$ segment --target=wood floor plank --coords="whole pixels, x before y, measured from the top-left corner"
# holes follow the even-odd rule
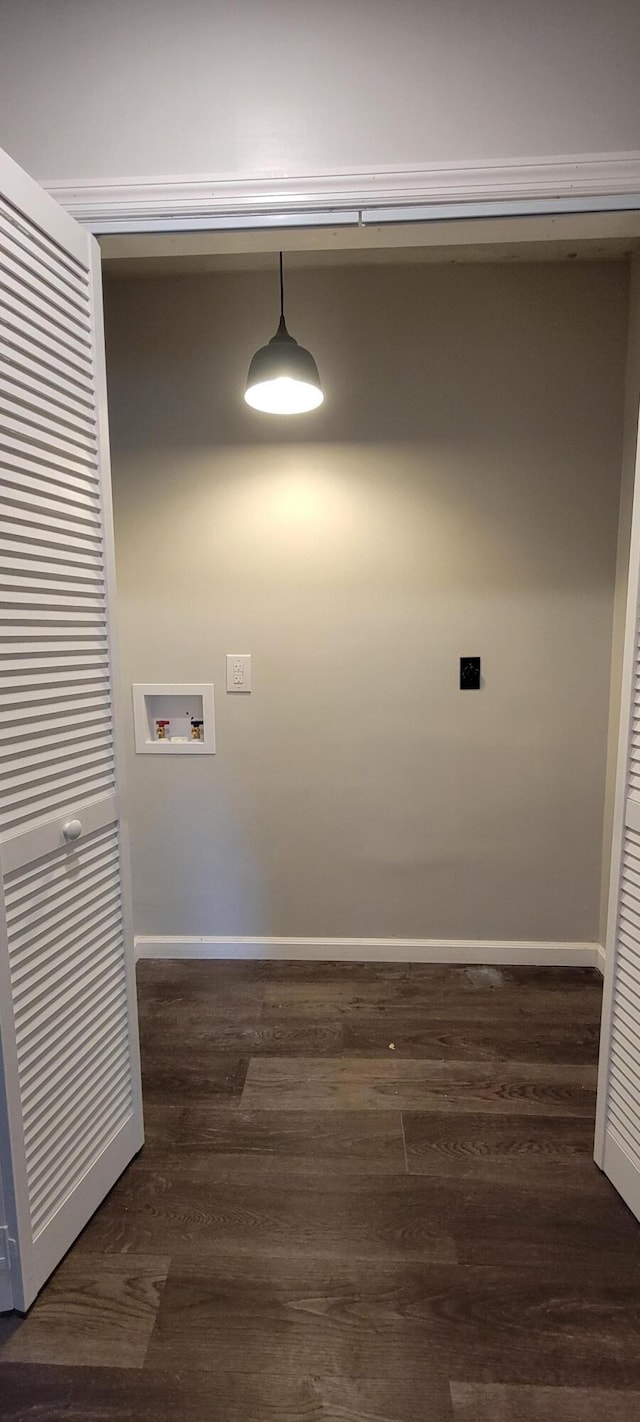
[[[272,981],[293,981],[300,978],[334,980],[352,977],[359,981],[378,980],[384,983],[399,979],[430,985],[434,991],[447,990],[452,982],[457,986],[461,977],[481,984],[489,980],[506,984],[543,985],[563,993],[572,989],[582,992],[587,984],[602,988],[602,978],[594,967],[540,964],[534,965],[473,965],[403,961],[399,959],[384,960],[371,958],[364,960],[299,957],[249,960],[235,959],[228,966],[233,970],[249,969],[252,975]]]
[[[144,1117],[144,1133],[145,1141],[143,1150],[147,1157],[173,1148],[181,1133],[181,1123],[188,1108],[181,1102],[151,1102],[145,1098],[143,1105]]]
[[[591,1118],[510,1114],[489,1116],[485,1113],[404,1112],[403,1118],[409,1174],[513,1182],[537,1190],[557,1187],[567,1189],[601,1185],[602,1177],[593,1160],[594,1125]]]
[[[164,1013],[141,1019],[141,1046],[146,1060],[170,1051],[182,1052],[186,1038],[199,1054],[206,1050],[217,1056],[227,1053],[244,1058],[254,1055],[294,1056],[299,1055],[339,1055],[343,1049],[343,1026],[339,1020],[328,1022],[263,1022],[231,1012],[228,1017],[210,1016],[205,1003],[195,1013],[191,1008],[177,1016],[172,1012],[172,1020]]]
[[[592,1020],[572,1021],[567,1011],[554,1017],[546,1016],[538,1020],[518,1017],[510,1019],[499,1016],[477,1020],[457,1019],[454,1014],[444,1021],[426,1017],[420,1012],[408,1011],[397,1015],[392,1011],[375,1016],[360,1011],[342,1019],[342,1055],[384,1056],[392,1043],[397,1056],[430,1060],[485,1061],[498,1063],[511,1060],[533,1063],[562,1063],[591,1064],[597,1057],[600,1030],[599,1015]],[[300,1044],[304,1041],[304,1029],[298,1026]],[[319,1055],[311,1045],[306,1055]]]
[[[450,1262],[456,1259],[456,1251],[448,1224],[449,1208],[438,1185],[401,1176],[333,1174],[330,1169],[313,1175],[286,1174],[272,1180],[258,1167],[254,1175],[244,1167],[237,1172],[227,1160],[218,1176],[211,1170],[209,1156],[187,1155],[173,1158],[169,1167],[130,1170],[91,1221],[76,1249],[93,1253],[152,1253],[160,1248],[193,1259],[212,1258],[225,1251],[254,1259],[292,1257],[333,1260],[337,1255],[357,1259],[411,1259]],[[456,1213],[450,1217],[463,1229]]]
[[[337,973],[316,977],[310,974],[263,975],[264,1001],[261,1021],[348,1019],[354,1025],[360,1018],[377,1019],[397,1032],[404,1018],[415,1021],[417,1015],[424,1022],[485,1022],[496,1020],[512,1025],[518,1019],[531,1028],[562,1015],[570,1003],[571,1023],[598,1024],[602,980],[590,969],[567,970],[567,978],[553,977],[553,970],[449,967],[426,965],[404,965],[404,970],[384,976],[383,965],[377,965],[378,974]]]
[[[2,1422],[452,1422],[452,1409],[446,1378],[427,1374],[423,1392],[420,1377],[393,1381],[375,1377],[366,1378],[267,1373],[258,1375],[240,1370],[229,1373],[194,1372],[191,1368],[130,1370],[18,1365],[7,1364],[2,1373]]]
[[[425,1344],[427,1335],[420,1319],[407,1318],[407,1327],[398,1324],[398,1311],[409,1310],[420,1296],[419,1275],[407,1274],[404,1266],[372,1265],[365,1270],[336,1256],[328,1269],[323,1261],[288,1259],[227,1259],[220,1255],[211,1269],[201,1260],[173,1260],[165,1311],[159,1313],[144,1369],[152,1369],[162,1356],[169,1367],[187,1344],[195,1367],[223,1373],[237,1371],[252,1374],[315,1375],[358,1382],[369,1377],[400,1384],[411,1379],[414,1390],[440,1400],[441,1409],[448,1397],[448,1376],[441,1362]]]
[[[144,1051],[144,1037],[142,1041],[142,1077],[144,1102],[154,1105],[183,1105],[187,1101],[234,1106],[240,1101],[249,1063],[249,1057],[237,1057],[215,1052],[207,1042],[199,1043],[190,1042],[186,1036],[179,1050],[175,1042],[169,1042],[152,1054]]]
[[[252,978],[271,984],[353,984],[357,987],[376,984],[386,992],[399,983],[414,993],[427,989],[431,996],[458,999],[462,991],[476,992],[521,988],[529,992],[542,989],[562,998],[569,994],[583,997],[588,991],[602,997],[602,978],[595,968],[534,965],[473,965],[386,961],[355,961],[299,958],[293,959],[242,961],[219,965],[231,972],[248,971]],[[159,972],[175,969],[178,976],[181,964],[157,964]],[[193,968],[195,973],[203,968],[201,964]]]
[[[165,1130],[160,1141],[165,1152],[177,1151],[182,1155],[199,1155],[214,1172],[217,1159],[224,1158],[237,1162],[240,1158],[278,1170],[315,1175],[357,1173],[371,1175],[406,1174],[403,1130],[400,1112],[331,1113],[323,1112],[257,1112],[238,1109],[232,1113],[225,1109],[205,1106],[187,1106],[164,1128],[156,1117],[152,1118],[152,1163],[156,1163],[155,1143],[160,1130]],[[140,1159],[144,1162],[147,1152],[146,1146]],[[172,1108],[156,1108],[163,1113]]]
[[[497,1261],[506,1266],[528,1268],[544,1257],[559,1260],[559,1269],[565,1270],[584,1265],[595,1267],[602,1256],[623,1258],[629,1266],[634,1260],[640,1277],[640,1232],[634,1219],[608,1183],[601,1176],[590,1189],[583,1190],[573,1181],[564,1188],[539,1189],[534,1196],[526,1186],[509,1182],[447,1181],[447,1222],[460,1263],[493,1265]]]
[[[254,1000],[261,997],[261,984],[255,963],[245,960],[219,960],[213,963],[205,959],[184,959],[140,959],[135,969],[140,995],[149,1000],[157,991],[161,996],[171,993],[183,1000],[192,993],[204,992],[214,1000],[220,1000],[226,992],[246,991]]]
[[[444,1190],[438,1177],[311,1168],[300,1172],[277,1165],[265,1171],[261,1156],[224,1154],[212,1163],[211,1154],[177,1151],[159,1161],[137,1162],[88,1226],[80,1247],[87,1250],[160,1252],[206,1257],[226,1250],[256,1256],[283,1255],[331,1258],[339,1253],[358,1259],[427,1260],[491,1265],[498,1257],[504,1265],[529,1267],[548,1251],[566,1267],[596,1262],[602,1254],[636,1262],[640,1278],[640,1232],[627,1208],[601,1175],[584,1191],[577,1182],[535,1192],[519,1182],[448,1179]]]
[[[131,1257],[96,1257],[76,1250],[68,1255],[24,1319],[15,1316],[5,1323],[5,1337],[0,1329],[0,1364],[16,1362],[140,1368],[144,1360],[169,1265],[168,1256],[138,1254]],[[3,1390],[3,1373],[0,1365],[0,1396]]]
[[[187,1023],[210,1022],[217,1020],[256,1021],[260,1015],[263,999],[263,986],[251,970],[251,964],[219,963],[196,961],[158,961],[142,960],[137,965],[138,1004],[141,1025],[154,1021],[164,1023],[170,1031],[181,1022],[186,1029]]]
[[[449,1390],[444,1384],[444,1374],[427,1365],[416,1369],[404,1379],[395,1378],[390,1380],[376,1376],[354,1374],[317,1378],[316,1385],[322,1399],[322,1422],[452,1422],[453,1414]]]
[[[451,1386],[455,1422],[637,1422],[640,1417],[640,1392],[609,1391],[579,1388],[562,1388],[512,1387],[497,1385],[482,1385],[453,1382]]]
[[[594,991],[597,997],[602,995],[602,979],[598,970],[592,967],[574,966],[536,965],[500,965],[497,970],[505,986],[525,987],[529,993],[533,988],[541,987],[563,997],[570,993],[583,997],[586,991]],[[464,970],[472,981],[480,981],[487,970],[474,965]]]
[[[356,1379],[369,1376],[413,1383],[418,1393],[443,1376],[497,1382],[552,1386],[572,1386],[579,1377],[583,1387],[639,1389],[640,1359],[636,1346],[640,1315],[636,1266],[601,1258],[593,1268],[560,1268],[545,1260],[525,1270],[371,1261],[366,1266],[337,1256],[330,1262],[285,1258],[219,1257],[214,1261],[173,1259],[145,1363],[145,1368],[177,1366],[187,1354],[195,1369],[262,1374],[315,1374]]]
[[[252,1058],[242,1094],[243,1109],[278,1110],[383,1110],[509,1113],[592,1117],[594,1111],[596,1066],[506,1062],[496,1068],[490,1063],[425,1061],[399,1058],[389,1055],[385,1058]]]

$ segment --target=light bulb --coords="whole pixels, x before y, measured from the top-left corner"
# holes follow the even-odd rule
[[[316,385],[287,376],[279,376],[273,379],[264,380],[248,387],[245,393],[245,400],[252,408],[267,413],[286,415],[307,412],[316,408],[321,404],[324,398],[322,390]]]

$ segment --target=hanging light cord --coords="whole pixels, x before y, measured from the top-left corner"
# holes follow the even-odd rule
[[[285,319],[284,314],[284,290],[283,267],[283,254],[281,250],[279,254],[280,291],[280,299],[281,321],[284,324]]]

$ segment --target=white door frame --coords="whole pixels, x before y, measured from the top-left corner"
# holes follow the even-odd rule
[[[549,222],[540,242],[567,235],[559,219],[562,215],[637,214],[640,224],[640,150],[624,153],[567,156],[494,165],[439,165],[425,170],[375,166],[366,171],[264,179],[243,179],[209,176],[132,179],[109,182],[45,183],[55,200],[96,236],[185,233],[273,231],[273,235],[302,228],[383,228],[400,224],[440,224],[506,218],[548,216]],[[612,878],[619,870],[622,821],[616,806]],[[635,530],[631,557],[639,558],[640,529]],[[485,241],[494,240],[495,225],[488,221]],[[625,754],[619,749],[616,793],[620,796],[620,757]],[[629,694],[629,683],[622,687],[622,703]],[[613,932],[609,921],[608,943]]]
[[[249,180],[208,177],[130,180],[108,183],[47,184],[49,191],[65,209],[96,235],[214,231],[281,230],[332,225],[341,228],[503,217],[640,212],[640,153],[583,155],[496,165],[444,166],[419,170],[376,168],[364,173],[339,173],[293,178]],[[606,1042],[611,1020],[618,894],[626,794],[627,751],[631,716],[631,690],[640,567],[640,498],[634,496],[627,602],[623,679],[621,689],[614,823],[609,896],[602,1040]],[[594,1158],[602,1167],[603,1159],[608,1066],[606,1051],[601,1051]],[[636,439],[635,493],[640,489],[640,429]]]

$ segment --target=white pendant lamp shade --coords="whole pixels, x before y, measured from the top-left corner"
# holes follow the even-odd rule
[[[284,314],[282,255],[280,253],[280,278],[281,312],[278,330],[269,343],[258,350],[250,363],[244,400],[253,408],[266,413],[285,415],[303,413],[317,408],[324,398],[317,366],[311,353],[299,345],[287,331]]]

